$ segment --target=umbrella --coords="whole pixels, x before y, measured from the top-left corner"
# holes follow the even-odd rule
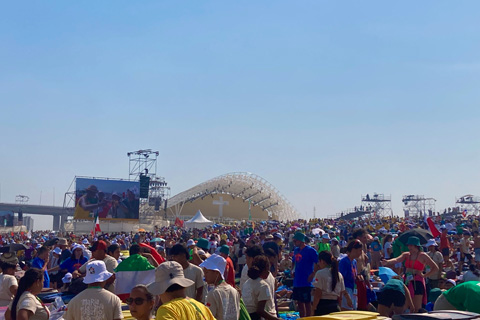
[[[1,248],[0,252],[6,253],[7,252],[15,252],[28,249],[28,247],[23,244],[17,243],[13,243],[8,245],[7,245]]]
[[[391,269],[387,267],[379,267],[379,276],[384,283],[386,284],[393,276],[397,276],[397,273],[396,273]]]
[[[419,238],[422,245],[427,244],[428,240],[433,238],[433,236],[430,231],[420,228],[415,228],[409,230],[405,232],[398,237],[399,241],[405,244],[406,244],[408,240],[411,236],[415,236]]]
[[[321,234],[325,233],[325,231],[319,228],[315,228],[311,230],[312,234],[317,235],[317,234]]]
[[[138,232],[146,232],[145,229],[141,228],[140,229],[139,227]]]
[[[56,244],[58,242],[59,238],[54,238],[47,240],[44,244],[44,246],[52,246]]]
[[[149,241],[152,242],[157,242],[166,241],[164,239],[160,238],[155,238]]]

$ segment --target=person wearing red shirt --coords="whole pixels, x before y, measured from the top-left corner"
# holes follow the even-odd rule
[[[443,256],[449,256],[449,251],[451,246],[450,242],[448,238],[448,231],[446,227],[442,226],[441,228],[440,243],[440,250]]]
[[[223,257],[226,261],[227,263],[224,274],[225,281],[233,287],[235,287],[235,271],[233,262],[229,256],[230,251],[230,247],[227,245],[222,245],[219,250],[219,255]]]

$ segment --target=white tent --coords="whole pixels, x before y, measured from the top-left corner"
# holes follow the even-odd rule
[[[210,225],[211,225],[215,224],[211,221],[210,221],[204,217],[200,210],[198,210],[194,217],[191,219],[185,222],[185,226],[188,228],[194,228],[201,229],[205,228]]]

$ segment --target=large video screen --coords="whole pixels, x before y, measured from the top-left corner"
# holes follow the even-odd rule
[[[76,178],[76,194],[74,219],[92,219],[97,216],[101,219],[139,219],[139,195],[140,187],[139,182],[132,181],[114,180],[86,178]]]
[[[5,227],[13,227],[14,219],[14,212],[10,211],[0,211],[0,226]]]

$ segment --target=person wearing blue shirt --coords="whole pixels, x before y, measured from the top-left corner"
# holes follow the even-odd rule
[[[63,270],[67,270],[67,272],[72,273],[76,270],[77,270],[84,264],[89,260],[84,256],[83,252],[83,248],[82,246],[78,244],[73,247],[72,251],[72,255],[66,260],[60,264],[60,269]]]
[[[311,296],[312,286],[310,278],[314,271],[314,267],[318,262],[318,255],[315,249],[305,244],[305,235],[299,232],[294,235],[293,240],[295,247],[293,259],[293,268],[292,266],[294,280],[293,287],[292,299],[297,302],[298,310],[301,318],[310,316],[312,315]]]
[[[50,279],[48,273],[47,267],[49,259],[49,251],[50,251],[47,247],[43,246],[38,249],[37,253],[37,257],[33,259],[32,264],[32,268],[37,268],[43,271],[44,273],[44,280],[43,287],[45,288],[49,288],[50,286]]]
[[[355,311],[357,302],[354,294],[356,289],[355,282],[358,276],[357,273],[357,265],[356,260],[362,253],[363,248],[362,243],[358,240],[352,240],[348,245],[346,251],[347,251],[347,255],[339,261],[339,271],[343,276],[345,288],[351,299],[353,303],[353,309]],[[343,296],[342,303],[342,308],[347,310],[351,309],[347,303],[347,299]]]
[[[374,269],[378,269],[380,266],[382,247],[380,243],[379,238],[375,236],[373,241],[370,246],[372,250],[371,255],[371,268]]]

